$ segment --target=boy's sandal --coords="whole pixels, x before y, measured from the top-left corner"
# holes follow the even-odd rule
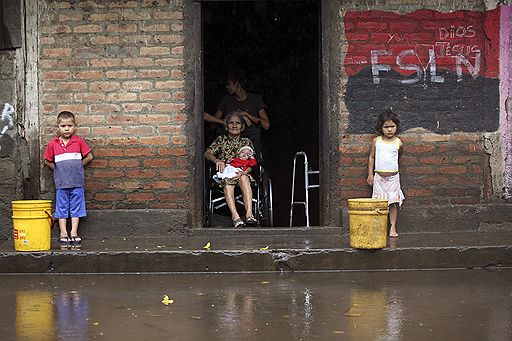
[[[245,224],[241,218],[237,218],[233,220],[234,227],[236,228],[240,227],[244,227],[245,225]]]
[[[69,237],[67,236],[63,236],[65,237],[60,237],[59,240],[59,244],[62,245],[70,245],[71,241]]]
[[[81,244],[82,240],[81,237],[77,236],[71,236],[71,243],[74,244]]]

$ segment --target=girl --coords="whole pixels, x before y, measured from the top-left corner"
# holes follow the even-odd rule
[[[373,187],[373,191],[372,198],[388,199],[389,209],[390,230],[389,237],[398,237],[396,226],[398,206],[400,206],[405,198],[400,186],[399,169],[399,160],[403,147],[403,142],[395,135],[400,126],[400,120],[398,115],[388,110],[379,115],[376,130],[380,136],[373,139],[368,166],[368,174],[367,183]]]

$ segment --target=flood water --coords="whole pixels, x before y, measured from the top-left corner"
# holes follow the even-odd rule
[[[451,270],[446,271],[308,273],[208,274],[24,275],[0,275],[0,339],[5,340],[236,340],[491,340],[512,340],[512,270]],[[162,303],[163,295],[169,295],[168,306]]]

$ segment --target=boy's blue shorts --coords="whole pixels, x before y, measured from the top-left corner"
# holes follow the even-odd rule
[[[61,218],[77,218],[86,217],[86,211],[84,189],[85,188],[79,187],[76,188],[60,189],[56,189],[56,206],[55,211],[54,218],[58,219]]]

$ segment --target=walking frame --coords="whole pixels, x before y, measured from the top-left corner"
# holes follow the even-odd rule
[[[302,151],[295,153],[293,167],[292,187],[291,194],[290,217],[290,221],[289,226],[292,227],[294,207],[296,205],[304,205],[305,209],[306,223],[306,227],[310,227],[309,212],[309,188],[319,188],[319,184],[310,185],[309,180],[309,175],[315,175],[319,176],[320,171],[314,171],[309,169],[308,164],[308,159],[306,153]],[[295,188],[296,166],[297,156],[303,156],[304,160],[304,181],[305,197],[305,201],[294,201]]]

